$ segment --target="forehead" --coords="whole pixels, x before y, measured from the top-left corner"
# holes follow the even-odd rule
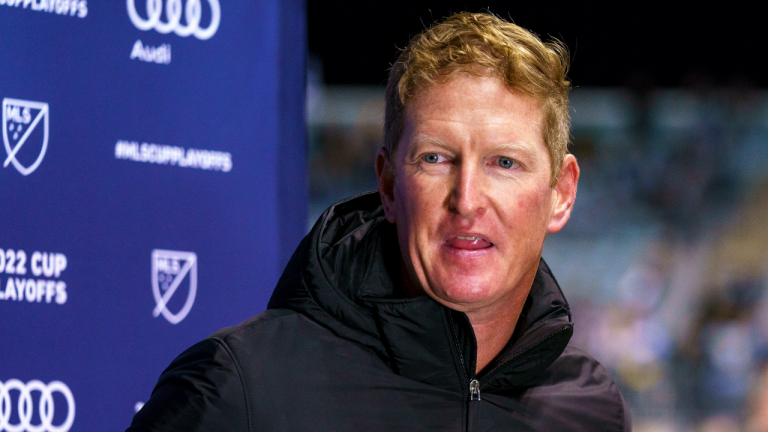
[[[500,79],[492,76],[477,76],[466,73],[455,73],[445,81],[433,84],[417,91],[406,106],[406,135],[422,134],[445,133],[453,134],[459,139],[486,135],[489,140],[500,140],[525,141],[532,145],[544,145],[543,135],[544,125],[542,110],[539,101],[532,97],[510,88]]]

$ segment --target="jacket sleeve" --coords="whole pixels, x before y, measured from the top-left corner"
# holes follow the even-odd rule
[[[161,375],[148,401],[135,415],[131,425],[126,432],[165,431],[249,431],[249,424],[245,392],[239,371],[239,367],[226,343],[217,338],[209,338],[193,346],[177,357]]]

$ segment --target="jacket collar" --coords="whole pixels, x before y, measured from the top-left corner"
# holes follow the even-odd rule
[[[465,314],[448,309],[426,296],[403,300],[400,282],[400,258],[394,226],[385,220],[378,193],[373,192],[343,201],[328,209],[300,245],[285,270],[270,300],[268,308],[289,308],[306,315],[340,336],[370,348],[399,375],[448,390],[467,392],[469,379],[474,378],[476,343],[473,331]],[[543,259],[510,342],[479,378],[482,390],[494,392],[521,386],[549,366],[562,352],[572,335],[572,322],[567,302]]]

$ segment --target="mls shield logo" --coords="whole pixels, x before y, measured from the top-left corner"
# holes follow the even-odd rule
[[[195,299],[197,287],[197,255],[192,252],[161,250],[152,250],[152,285],[153,293],[156,303],[152,316],[157,317],[162,314],[171,324],[178,324],[187,316],[193,305]],[[179,296],[174,297],[185,279],[188,279],[189,283],[186,300],[181,300]],[[175,313],[171,312],[171,307],[180,309]]]
[[[23,175],[28,175],[36,170],[44,158],[48,143],[49,133],[49,107],[47,103],[22,100],[18,99],[4,98],[2,104],[2,114],[3,142],[7,156],[4,160],[3,166],[4,168],[11,164]]]

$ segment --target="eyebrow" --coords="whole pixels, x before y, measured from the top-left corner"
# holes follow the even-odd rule
[[[506,143],[495,146],[494,148],[500,150],[504,150],[515,151],[524,153],[527,157],[531,157],[531,158],[535,156],[533,151],[530,146],[517,143]]]
[[[417,134],[411,141],[411,145],[408,146],[408,151],[405,158],[409,159],[413,158],[417,152],[417,146],[424,144],[429,144],[437,146],[442,148],[446,150],[452,150],[450,146],[446,143],[438,138],[434,137],[424,134]]]
[[[506,150],[516,152],[522,152],[528,157],[535,157],[533,150],[527,145],[513,142],[509,142],[493,146],[493,149],[497,151],[502,151]],[[419,134],[411,141],[414,145],[429,144],[449,150],[453,150],[454,149],[441,139],[424,134]],[[412,147],[407,156],[411,156],[415,149]]]
[[[412,143],[417,144],[421,144],[425,143],[427,144],[431,144],[448,149],[450,146],[443,141],[438,138],[434,137],[424,134],[418,134],[412,141]]]

